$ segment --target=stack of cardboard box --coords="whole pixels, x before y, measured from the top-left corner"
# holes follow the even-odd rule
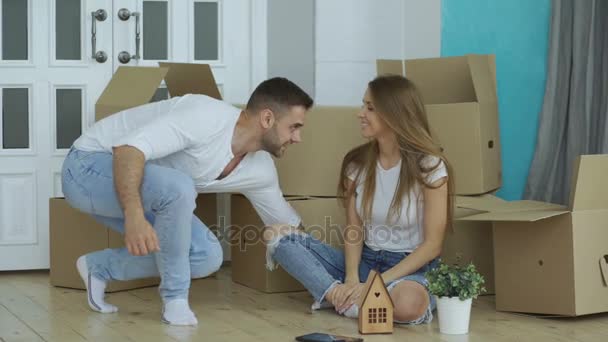
[[[569,207],[533,201],[506,202],[490,194],[501,186],[501,166],[494,56],[468,55],[469,56],[412,60],[378,60],[378,74],[389,73],[407,75],[418,87],[423,97],[433,135],[440,143],[454,170],[456,203],[454,231],[447,235],[442,259],[449,263],[467,263],[472,261],[486,278],[488,293],[496,293],[497,310],[557,315],[574,316],[608,311],[608,229],[606,225],[608,218],[608,155],[583,156],[576,161]],[[304,143],[290,147],[277,163],[280,185],[287,199],[300,215],[306,230],[339,249],[342,228],[346,222],[343,209],[335,197],[342,158],[352,148],[365,142],[360,133],[356,107],[329,107],[317,106],[307,116],[303,137]],[[200,93],[220,98],[209,65],[162,63],[160,68],[120,67],[96,104],[96,119],[149,102],[164,79],[171,96]],[[74,266],[77,257],[91,251],[122,246],[122,237],[69,206],[63,198],[50,198],[51,283],[57,286],[84,288]],[[263,224],[245,197],[234,194],[231,209],[232,276],[234,281],[265,292],[303,291],[302,286],[282,269],[266,270],[266,249],[261,240]],[[216,194],[209,194],[198,197],[196,213],[210,228],[218,228]],[[112,283],[107,290],[116,291],[158,284],[157,279]]]
[[[378,60],[377,65],[379,74],[404,74],[406,70],[423,95],[430,124],[434,135],[441,143],[447,157],[453,166],[455,177],[455,193],[464,197],[489,193],[501,187],[501,168],[494,58],[490,56],[468,56],[464,57],[412,60]],[[277,164],[281,186],[286,195],[309,196],[334,196],[337,185],[337,177],[342,158],[349,149],[362,142],[356,120],[347,121],[331,113],[337,110],[330,107],[316,107],[307,119],[305,133],[310,139],[305,138],[303,144],[290,148]],[[474,262],[486,279],[489,293],[494,293],[494,280],[493,243],[491,223],[462,221],[458,219],[481,212],[475,209],[460,207],[460,196],[456,197],[455,232],[447,237],[443,257],[446,262],[455,263]],[[267,292],[272,292],[302,289],[297,282],[283,280],[291,278],[282,270],[271,272],[263,270],[265,246],[245,246],[246,239],[242,237],[241,241],[234,240],[232,250],[233,280]],[[262,224],[244,198],[234,196],[232,203],[232,227],[250,225],[254,220],[260,236]],[[304,224],[308,221],[317,222],[323,217],[321,212],[313,212],[316,216],[304,217]],[[494,196],[487,196],[480,200],[482,204],[502,201]],[[302,211],[301,205],[299,197],[289,201],[298,211]],[[332,207],[340,217],[344,216],[342,208]],[[347,110],[356,113],[355,108]],[[325,206],[325,212],[331,211]]]
[[[406,75],[417,87],[422,96],[433,136],[438,140],[453,169],[454,188],[455,194],[454,231],[447,234],[442,259],[446,262],[464,264],[472,261],[486,280],[486,288],[489,294],[494,294],[493,240],[491,222],[464,222],[459,220],[478,211],[467,208],[462,208],[459,204],[463,197],[489,193],[501,187],[501,166],[498,115],[494,61],[493,56],[481,55],[470,55],[462,57],[439,58],[408,60],[377,60],[378,75],[393,74]],[[486,196],[480,203],[500,202],[501,200],[492,196]]]
[[[114,113],[150,102],[155,96],[163,79],[171,96],[179,96],[189,93],[204,94],[217,98],[221,98],[209,65],[200,64],[160,63],[161,67],[119,67],[95,105],[96,120],[100,120]],[[76,259],[83,254],[107,248],[124,247],[123,236],[98,223],[91,217],[73,208],[62,198],[51,198],[49,202],[50,210],[50,283],[55,286],[84,289],[84,285],[75,268]],[[201,194],[197,199],[197,207],[194,213],[211,229],[217,231],[218,225],[216,194]],[[139,280],[110,283],[105,291],[112,292],[159,284],[159,279],[143,279]]]
[[[316,106],[307,115],[302,135],[303,143],[294,145],[288,148],[283,157],[277,160],[276,164],[281,188],[287,200],[301,217],[303,225],[307,231],[317,238],[339,249],[342,244],[341,235],[342,229],[346,222],[344,209],[336,197],[339,174],[343,157],[351,149],[366,142],[361,135],[357,115],[359,107],[332,107]],[[266,248],[261,238],[264,225],[247,199],[240,195],[234,195],[231,204],[231,260],[233,281],[267,293],[278,292],[299,291],[304,289],[301,285],[281,268],[271,271],[266,268]]]
[[[488,293],[496,293],[496,306],[498,310],[552,315],[575,316],[608,311],[608,229],[606,225],[608,218],[608,179],[608,155],[580,156],[574,165],[571,198],[569,208],[553,204],[534,201],[504,201],[490,194],[501,186],[500,148],[494,56],[468,55],[466,56],[403,61],[397,60],[378,60],[378,74],[404,74],[417,85],[423,97],[433,135],[438,139],[454,169],[456,203],[454,232],[446,236],[443,260],[449,263],[474,263],[486,278]]]

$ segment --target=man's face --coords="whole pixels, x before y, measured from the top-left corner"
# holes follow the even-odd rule
[[[288,145],[301,142],[301,130],[304,124],[304,120],[306,112],[305,108],[301,106],[294,106],[289,109],[287,113],[283,114],[279,120],[275,120],[273,126],[265,132],[262,138],[262,148],[276,157],[279,158],[283,155]]]

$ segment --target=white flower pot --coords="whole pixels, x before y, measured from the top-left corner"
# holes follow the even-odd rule
[[[468,299],[463,301],[456,297],[436,297],[437,301],[437,307],[439,323],[439,329],[442,334],[467,334],[469,331],[470,316],[472,303],[472,299]]]

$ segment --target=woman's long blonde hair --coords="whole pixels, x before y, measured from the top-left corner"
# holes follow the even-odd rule
[[[432,139],[424,106],[419,93],[415,85],[405,77],[394,75],[380,76],[369,82],[368,87],[375,111],[381,120],[395,133],[401,157],[401,166],[398,184],[387,217],[387,222],[399,220],[404,199],[409,200],[408,207],[410,202],[418,199],[409,199],[410,192],[417,183],[428,188],[434,188],[427,181],[424,176],[438,168],[442,160],[448,172],[448,202],[447,227],[451,227],[453,208],[453,176],[451,167],[443,154],[441,147]],[[362,176],[364,187],[362,201],[363,212],[362,217],[363,222],[368,222],[371,216],[376,185],[376,170],[379,154],[378,141],[372,140],[367,143],[359,146],[348,152],[343,160],[337,197],[345,199],[353,195],[354,187],[349,189],[346,182],[348,173],[355,171],[357,182]],[[437,164],[432,165],[425,165],[423,159],[432,156],[439,157]]]

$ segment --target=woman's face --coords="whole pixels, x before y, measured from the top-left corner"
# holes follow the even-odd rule
[[[376,139],[381,136],[390,132],[390,128],[386,124],[380,117],[378,113],[376,112],[374,104],[371,97],[369,89],[367,89],[364,96],[363,100],[363,104],[357,118],[361,119],[360,120],[361,130],[362,134],[365,138]]]

